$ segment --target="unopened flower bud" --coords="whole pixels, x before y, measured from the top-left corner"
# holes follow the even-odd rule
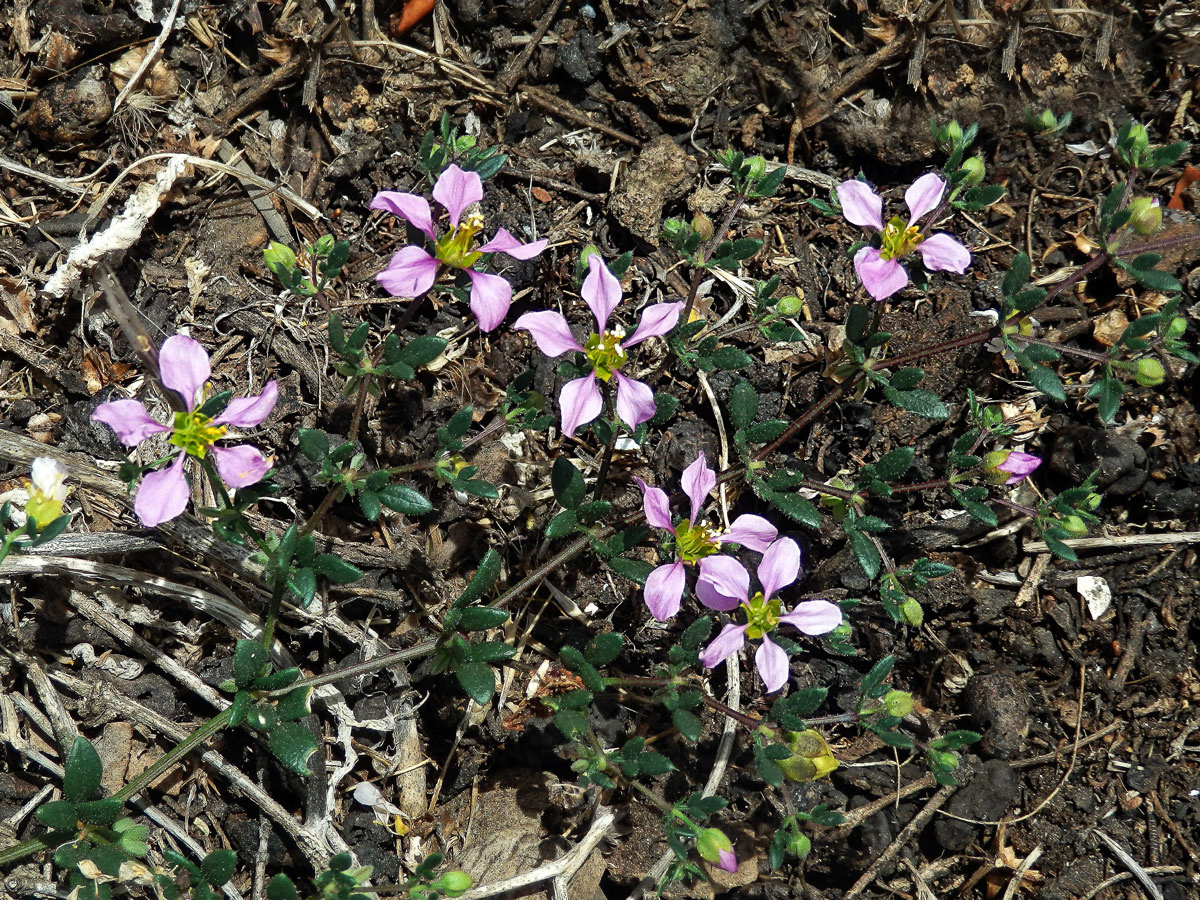
[[[1147,129],[1139,123],[1132,126],[1129,132],[1129,139],[1135,158],[1139,158],[1148,149],[1149,143],[1149,139]]]
[[[459,870],[452,870],[442,874],[438,880],[441,884],[441,891],[450,897],[456,897],[472,887],[473,881],[467,873]]]
[[[1040,457],[1018,451],[994,451],[983,456],[982,473],[985,480],[992,484],[1001,485],[1012,485],[1022,480],[1039,467],[1042,461]]]
[[[1156,387],[1164,381],[1165,371],[1161,362],[1156,357],[1144,357],[1137,360],[1135,379],[1139,385],[1146,387]]]
[[[1130,216],[1129,223],[1139,235],[1148,236],[1157,233],[1161,226],[1163,215],[1158,198],[1142,197],[1134,198],[1129,205]]]
[[[912,695],[902,690],[892,689],[882,699],[889,715],[902,718],[912,712],[914,705]]]
[[[904,622],[914,627],[919,627],[923,622],[923,610],[920,604],[915,598],[907,597],[899,606],[899,611]]]
[[[1031,129],[1036,133],[1042,133],[1051,131],[1057,128],[1057,121],[1054,114],[1051,110],[1047,109],[1036,115],[1029,116],[1028,119]]]
[[[726,871],[737,871],[737,862],[730,840],[721,830],[714,828],[705,828],[698,834],[696,841],[696,849],[700,857]]]
[[[982,182],[986,174],[986,166],[982,156],[978,154],[964,161],[961,168],[966,171],[966,175],[963,179],[963,183],[967,185],[977,185]]]
[[[1183,336],[1186,331],[1187,325],[1186,318],[1177,316],[1172,319],[1167,328],[1166,333],[1167,337],[1177,339]]]
[[[776,308],[781,315],[788,316],[793,316],[801,312],[804,304],[802,299],[796,296],[787,296],[780,299]]]
[[[63,504],[69,492],[64,483],[67,473],[66,468],[56,459],[49,457],[37,457],[32,461],[30,471],[29,498],[25,508],[26,515],[40,526],[48,525],[63,515]]]
[[[802,833],[795,833],[788,839],[788,850],[791,855],[801,860],[805,859],[811,850],[811,841],[808,836]]]
[[[1070,534],[1076,536],[1085,536],[1088,532],[1087,525],[1080,516],[1071,515],[1063,518],[1061,522],[1062,527]]]
[[[952,752],[936,750],[929,750],[929,757],[930,763],[934,766],[945,769],[954,770],[958,767],[958,755]]]
[[[714,232],[714,225],[710,218],[703,213],[696,213],[692,220],[692,227],[704,242],[711,239]]]
[[[942,128],[940,132],[941,141],[943,149],[950,150],[957,146],[963,140],[963,130],[957,120],[953,120]]]
[[[745,159],[745,163],[748,167],[748,174],[750,179],[756,181],[764,176],[766,171],[766,163],[764,158],[760,155]]]

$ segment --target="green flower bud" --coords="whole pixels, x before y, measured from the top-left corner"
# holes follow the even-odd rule
[[[1143,197],[1134,198],[1129,205],[1130,217],[1129,223],[1139,235],[1148,236],[1157,233],[1161,226],[1163,215],[1162,209],[1157,198]]]
[[[1071,515],[1063,518],[1061,522],[1062,527],[1070,534],[1076,536],[1085,536],[1088,532],[1087,525],[1080,516]]]
[[[884,696],[883,701],[889,715],[902,718],[912,712],[914,705],[912,695],[902,690],[893,689]]]
[[[441,885],[440,891],[450,897],[456,897],[472,887],[473,881],[467,873],[457,870],[445,872],[438,880]]]
[[[289,271],[295,268],[296,260],[295,254],[288,246],[272,240],[263,252],[265,264],[274,271],[277,266]]]
[[[959,144],[963,138],[963,130],[960,124],[955,119],[949,123],[936,130],[936,135],[940,148],[947,151],[951,150]]]
[[[801,783],[810,782],[829,774],[837,768],[839,764],[821,733],[813,729],[800,732],[787,732],[786,736],[792,756],[778,762],[787,780]]]
[[[920,627],[923,622],[923,610],[920,604],[915,598],[908,597],[899,605],[899,611],[904,622],[914,627]]]
[[[765,175],[766,169],[765,159],[761,156],[754,156],[745,160],[745,163],[748,167],[748,175],[751,180],[756,181],[760,179]]]
[[[967,173],[962,182],[967,185],[977,185],[982,182],[986,174],[986,166],[981,154],[977,154],[963,162],[962,167]]]
[[[1147,129],[1139,123],[1132,126],[1129,132],[1129,140],[1135,157],[1139,157],[1148,149],[1149,143],[1149,139]]]
[[[958,767],[958,756],[954,752],[935,750],[930,750],[928,755],[931,765],[938,768],[948,769],[952,771]]]
[[[787,848],[789,853],[798,859],[802,860],[807,857],[811,850],[811,841],[804,833],[794,833],[788,840]]]
[[[983,458],[981,470],[984,480],[991,484],[1000,485],[1004,484],[1010,477],[1008,473],[997,468],[1008,459],[1011,451],[1001,450],[987,453]]]
[[[1054,114],[1051,110],[1047,109],[1036,115],[1029,115],[1027,112],[1027,120],[1032,130],[1036,133],[1042,133],[1052,131],[1057,128],[1057,121]]]
[[[786,316],[793,316],[800,313],[804,304],[802,299],[796,296],[787,296],[780,299],[776,306],[779,313]]]
[[[1172,319],[1168,326],[1166,333],[1167,337],[1177,339],[1183,336],[1186,331],[1187,323],[1185,317],[1177,316]]]
[[[707,241],[711,239],[714,231],[714,227],[713,223],[709,217],[702,213],[696,213],[692,220],[692,227],[702,240]]]
[[[1135,379],[1139,385],[1146,387],[1155,387],[1161,384],[1165,378],[1165,371],[1161,362],[1156,357],[1144,357],[1137,360]]]
[[[701,831],[696,839],[696,849],[701,858],[727,871],[737,871],[736,857],[733,853],[731,841],[721,830],[714,828],[706,828]]]

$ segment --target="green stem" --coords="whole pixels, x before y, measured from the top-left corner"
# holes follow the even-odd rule
[[[222,711],[195,730],[176,746],[161,757],[152,765],[123,787],[113,796],[123,802],[130,800],[166,772],[172,768],[185,756],[213,735],[227,726],[232,710],[232,706]]]
[[[610,431],[609,438],[606,444],[604,452],[593,491],[593,499],[597,501],[601,500],[615,450],[615,445],[619,431],[619,422],[614,414],[609,423]],[[611,412],[611,389],[606,385],[605,407]]]
[[[53,849],[74,840],[77,835],[75,831],[52,831],[0,850],[0,871],[26,857],[42,851]]]

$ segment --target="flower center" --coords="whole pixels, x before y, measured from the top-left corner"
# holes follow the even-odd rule
[[[743,603],[742,608],[746,611],[748,628],[746,634],[747,638],[758,639],[774,630],[780,621],[781,603],[778,599],[766,600],[762,592],[757,592],[748,603]]]
[[[206,456],[207,448],[226,433],[225,426],[211,426],[212,418],[197,412],[181,412],[174,415],[170,443],[181,448],[189,455],[202,459]]]
[[[476,212],[464,218],[457,227],[438,240],[435,245],[435,257],[448,266],[461,269],[470,268],[480,257],[482,253],[474,249],[476,237],[483,227],[483,217]]]
[[[718,534],[717,530],[711,526],[703,523],[693,525],[685,519],[677,525],[675,530],[677,551],[680,559],[686,563],[692,564],[703,558],[716,554],[720,550],[716,538]]]
[[[880,258],[885,260],[902,258],[913,251],[924,239],[916,225],[907,225],[896,215],[886,225],[881,235]]]
[[[593,333],[585,344],[585,353],[594,370],[595,376],[606,383],[627,359],[627,354],[619,341],[625,336],[621,328],[601,334]]]

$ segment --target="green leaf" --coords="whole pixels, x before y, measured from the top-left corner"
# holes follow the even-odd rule
[[[863,696],[869,698],[880,696],[884,693],[882,686],[892,671],[895,659],[893,655],[888,655],[877,662],[864,677],[859,688]]]
[[[485,480],[477,479],[469,479],[467,480],[460,480],[454,484],[459,489],[468,494],[484,499],[497,499],[499,496],[498,488]]]
[[[748,427],[753,421],[757,413],[759,401],[757,393],[751,384],[745,380],[738,380],[731,393],[729,402],[730,418],[735,429],[742,429]]]
[[[88,740],[80,736],[76,736],[67,757],[63,778],[63,798],[73,803],[80,803],[91,800],[100,792],[102,773],[102,765],[99,755]]]
[[[545,530],[545,536],[549,539],[560,538],[573,532],[578,524],[578,517],[575,511],[567,508],[555,516],[548,524]]]
[[[299,895],[291,879],[286,875],[281,873],[274,876],[268,883],[266,890],[267,900],[299,900]]]
[[[855,558],[864,572],[870,580],[874,580],[879,574],[881,562],[879,552],[873,541],[866,535],[857,531],[850,531],[848,535],[850,547]]]
[[[299,668],[291,667],[268,675],[259,677],[253,683],[250,689],[258,691],[273,691],[287,687],[299,679],[301,674]]]
[[[241,725],[245,720],[252,701],[252,697],[248,690],[243,689],[236,692],[231,704],[229,720],[229,727],[235,728]]]
[[[280,720],[286,722],[295,721],[311,713],[310,701],[313,690],[312,686],[302,686],[290,691],[279,699],[276,705],[276,712]]]
[[[1030,257],[1023,252],[1014,258],[1002,282],[1002,291],[1004,295],[1010,297],[1016,294],[1029,279],[1032,270]]]
[[[481,597],[492,588],[499,576],[501,568],[501,557],[494,549],[489,548],[466,589],[454,603],[455,607],[466,607]]]
[[[468,644],[465,656],[466,660],[472,662],[490,663],[512,658],[516,652],[516,648],[507,643],[495,641],[481,641]]]
[[[693,743],[699,742],[702,728],[700,719],[691,711],[684,709],[675,709],[672,713],[672,720],[674,725],[685,739]]]
[[[443,351],[447,345],[447,340],[433,336],[421,336],[408,343],[400,353],[400,359],[415,369],[434,361]]]
[[[712,617],[704,616],[699,618],[686,628],[680,638],[680,647],[690,651],[695,651],[711,634],[713,624]]]
[[[457,624],[458,629],[466,632],[483,631],[502,626],[510,617],[506,610],[487,607],[470,607],[463,610]]]
[[[664,755],[651,751],[641,752],[638,758],[639,766],[641,774],[652,777],[660,776],[675,770],[673,763]]]
[[[302,607],[306,607],[312,600],[315,595],[317,584],[315,572],[309,567],[304,567],[292,571],[288,581],[288,588],[300,599]]]
[[[313,560],[313,568],[316,573],[324,577],[333,583],[341,585],[350,584],[362,578],[364,574],[359,568],[333,554],[320,554]]]
[[[200,864],[200,871],[204,879],[214,887],[220,887],[232,878],[236,869],[237,857],[235,852],[230,849],[218,849],[208,854]]]
[[[270,732],[279,724],[279,717],[274,707],[265,700],[254,705],[247,711],[246,724],[257,731]]]
[[[564,509],[572,510],[579,506],[586,494],[586,486],[583,476],[571,461],[565,456],[559,456],[553,466],[551,476],[551,484],[553,493],[556,500]]]
[[[640,585],[644,586],[649,575],[655,567],[651,564],[642,560],[632,559],[624,557],[617,557],[606,561],[609,568],[621,576]]]
[[[57,800],[45,803],[38,807],[36,814],[37,819],[50,828],[56,830],[76,830],[78,819],[76,812],[76,804],[66,800]]]
[[[752,358],[744,351],[736,347],[726,345],[719,348],[707,356],[715,368],[723,370],[735,370],[747,367],[752,363]]]
[[[487,705],[493,695],[495,684],[494,670],[488,665],[480,662],[468,662],[458,667],[454,673],[461,687],[476,704],[482,707]]]
[[[1183,290],[1179,281],[1173,276],[1165,271],[1151,268],[1152,269],[1130,269],[1130,274],[1145,287],[1162,292],[1179,292]]]
[[[451,436],[455,438],[462,438],[473,422],[473,407],[466,406],[455,413],[451,418],[445,427],[446,432]]]
[[[308,776],[312,774],[307,765],[307,761],[318,748],[318,743],[307,727],[298,722],[286,722],[276,726],[269,734],[269,747],[281,764],[294,773],[303,776]]]
[[[880,533],[888,530],[888,525],[886,521],[878,517],[865,515],[856,517],[854,521],[854,528],[865,533]]]
[[[588,717],[586,713],[573,709],[559,709],[554,716],[555,725],[568,740],[575,740],[587,734],[588,726]]]
[[[358,499],[360,507],[366,519],[373,522],[377,520],[381,510],[381,500],[379,494],[372,490],[364,489],[359,492]]]
[[[878,478],[886,480],[895,480],[904,474],[910,466],[915,455],[915,449],[911,447],[901,447],[888,453],[875,464],[876,473]]]
[[[892,387],[899,391],[910,390],[914,388],[923,380],[925,373],[923,369],[915,367],[911,367],[898,370],[891,377],[889,382]]]
[[[913,389],[915,390],[897,391],[894,397],[890,397],[896,406],[926,418],[939,421],[947,419],[949,415],[948,410],[936,394],[924,389]]]
[[[1188,146],[1186,142],[1181,141],[1169,145],[1153,148],[1146,152],[1141,161],[1141,166],[1148,169],[1174,165],[1186,150]]]
[[[603,500],[599,500],[581,504],[575,511],[581,523],[587,525],[594,524],[602,519],[611,512],[611,502]]]
[[[81,822],[88,825],[103,826],[110,826],[122,816],[123,810],[123,802],[115,797],[75,804],[75,812]]]
[[[985,524],[991,527],[995,527],[998,523],[997,518],[992,509],[984,504],[969,500],[961,499],[960,502],[962,506],[972,517]]]
[[[790,423],[784,420],[773,419],[749,426],[741,431],[742,438],[748,443],[756,444],[769,442],[774,440],[785,432]]]
[[[898,731],[881,729],[873,731],[884,744],[901,749],[911,749],[913,746],[913,740],[908,735]]]
[[[585,659],[594,666],[600,667],[608,664],[617,658],[625,641],[621,634],[614,632],[604,632],[596,635],[589,641],[584,650]]]
[[[1029,363],[1024,366],[1024,371],[1031,384],[1039,391],[1054,400],[1061,402],[1066,402],[1066,394],[1062,381],[1056,373],[1047,367],[1033,363]]]
[[[772,492],[768,498],[769,502],[787,516],[803,526],[815,529],[820,526],[820,515],[816,507],[809,501],[795,494],[790,493]]]
[[[423,494],[410,486],[397,484],[388,484],[379,490],[379,497],[383,504],[390,509],[405,515],[414,517],[424,515],[433,510],[433,505]]]

